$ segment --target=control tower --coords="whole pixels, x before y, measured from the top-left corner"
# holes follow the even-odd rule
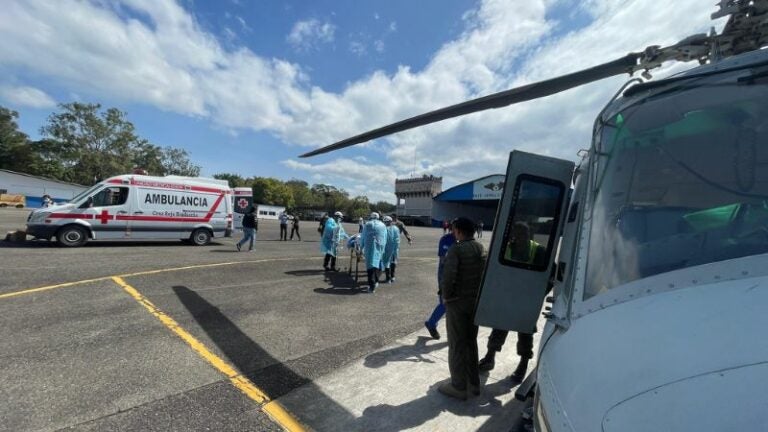
[[[397,207],[396,211],[399,218],[403,220],[407,223],[409,221],[417,225],[430,225],[433,201],[433,197],[439,194],[442,190],[442,177],[430,175],[423,175],[422,177],[403,179],[396,179],[395,184],[395,194],[397,198]]]

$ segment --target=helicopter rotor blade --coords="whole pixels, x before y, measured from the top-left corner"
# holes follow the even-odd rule
[[[489,109],[499,108],[522,102],[540,98],[561,92],[576,87],[613,76],[632,72],[637,68],[638,60],[642,58],[642,53],[631,53],[626,56],[591,68],[543,81],[526,85],[443,108],[422,114],[348,138],[333,144],[300,155],[301,159],[330,152],[399,132],[451,118]]]

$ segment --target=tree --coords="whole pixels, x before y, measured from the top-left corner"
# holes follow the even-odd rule
[[[59,157],[58,148],[58,144],[49,140],[44,139],[42,140],[30,142],[30,146],[33,152],[36,156],[35,162],[24,172],[31,174],[49,178],[63,180],[67,179],[66,168]]]
[[[201,168],[198,166],[191,163],[188,152],[183,149],[168,147],[166,147],[160,151],[162,156],[161,161],[164,175],[175,175],[195,177],[200,175]]]
[[[357,219],[361,217],[366,218],[370,212],[370,206],[368,198],[364,196],[358,196],[351,200],[347,206],[344,211],[346,215],[353,219]]]
[[[316,200],[310,190],[308,183],[301,180],[293,179],[284,183],[291,190],[296,207],[301,208],[314,208],[321,203],[317,200]]]
[[[283,206],[287,208],[292,208],[295,204],[291,189],[278,179],[261,177],[256,177],[253,182],[252,186],[253,190],[253,199],[254,203],[262,204]]]
[[[67,170],[68,180],[83,184],[91,184],[113,175],[129,172],[133,167],[133,159],[132,148],[138,147],[142,141],[134,132],[134,126],[125,119],[124,113],[113,107],[101,113],[99,104],[75,103],[59,105],[63,112],[52,114],[48,119],[48,123],[41,128],[41,134],[49,139],[51,143],[58,146],[57,151]]]
[[[343,209],[347,205],[349,198],[348,193],[342,189],[339,189],[332,185],[320,184],[316,184],[312,186],[311,191],[317,201],[322,202],[322,208],[326,211],[331,211]]]
[[[163,150],[159,147],[151,144],[145,140],[140,140],[133,151],[132,163],[133,167],[145,169],[150,175],[160,175],[167,174],[163,162]]]
[[[27,135],[20,131],[16,122],[19,113],[0,106],[0,168],[16,171],[27,172],[29,167],[37,162],[34,152],[28,140]]]
[[[36,148],[44,163],[42,167],[46,171],[57,174],[55,178],[88,185],[112,176],[131,172],[133,168],[140,167],[155,175],[175,175],[198,176],[201,168],[191,163],[186,150],[169,147],[161,148],[136,135],[134,124],[127,120],[125,113],[115,108],[110,108],[105,111],[101,111],[101,105],[75,102],[60,105],[61,112],[53,113],[41,129],[41,134],[45,137]],[[54,160],[60,164],[60,169],[54,165]]]
[[[246,185],[244,178],[239,175],[230,173],[220,173],[218,174],[214,174],[212,178],[223,180],[227,180],[231,188],[242,187]]]
[[[379,201],[374,204],[371,204],[370,207],[371,211],[375,211],[381,214],[387,214],[394,213],[396,209],[396,205],[383,201]]]

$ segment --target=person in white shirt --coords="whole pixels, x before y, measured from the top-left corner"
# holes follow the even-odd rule
[[[288,220],[288,216],[286,212],[282,212],[278,217],[280,225],[280,240],[287,241],[288,237],[287,226]]]

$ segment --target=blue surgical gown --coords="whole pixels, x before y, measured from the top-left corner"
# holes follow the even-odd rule
[[[367,269],[377,268],[381,269],[381,261],[387,241],[387,229],[383,222],[374,219],[367,222],[363,229],[363,246]]]
[[[399,252],[400,236],[400,232],[397,226],[391,225],[385,229],[387,229],[387,240],[382,258],[382,268],[388,268],[393,263],[397,263],[397,257]]]
[[[325,224],[321,244],[321,252],[324,254],[329,254],[333,256],[337,256],[337,249],[339,244],[342,239],[346,239],[348,237],[341,224],[336,222],[333,218],[328,218]]]

